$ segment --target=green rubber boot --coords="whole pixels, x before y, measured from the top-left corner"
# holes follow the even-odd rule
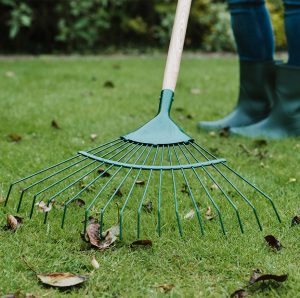
[[[300,67],[295,67],[282,64],[276,66],[276,72],[274,105],[271,112],[267,118],[251,126],[229,129],[232,133],[250,137],[262,137],[274,139],[278,139],[291,136],[300,136]]]
[[[233,112],[224,118],[216,121],[208,121],[199,122],[197,126],[207,130],[218,130],[224,128],[237,127],[250,125],[258,122],[267,117],[270,112],[272,104],[271,100],[272,98],[272,91],[274,88],[274,74],[275,62],[272,61],[268,62],[254,62],[240,61],[240,87],[238,101],[237,105],[233,111]]]

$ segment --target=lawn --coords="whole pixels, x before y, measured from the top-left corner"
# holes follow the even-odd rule
[[[157,224],[157,177],[151,181],[145,202],[150,200],[153,205],[152,213],[142,210],[141,239],[150,239],[154,243],[152,247],[129,248],[132,241],[136,240],[137,204],[146,186],[135,186],[136,190],[124,216],[124,238],[106,251],[93,250],[80,236],[83,227],[84,207],[71,206],[68,212],[64,229],[60,228],[62,213],[59,203],[65,202],[74,192],[57,198],[56,206],[50,211],[48,223],[43,225],[43,215],[35,210],[32,221],[28,217],[34,192],[30,191],[24,197],[20,214],[24,217],[24,223],[14,232],[0,228],[0,295],[14,293],[20,288],[23,294],[31,293],[38,297],[227,297],[236,290],[246,286],[253,270],[259,269],[264,273],[289,275],[284,283],[269,282],[252,285],[249,290],[252,297],[298,297],[300,289],[300,225],[291,227],[292,217],[300,215],[299,192],[300,138],[294,138],[278,141],[256,141],[240,137],[215,134],[197,130],[196,122],[200,120],[217,119],[232,110],[236,100],[238,83],[237,60],[230,58],[184,57],[176,92],[172,116],[200,144],[219,157],[225,158],[228,164],[271,196],[276,204],[282,220],[281,225],[277,220],[274,212],[265,198],[248,189],[247,195],[257,209],[263,228],[260,232],[250,207],[233,192],[229,193],[240,210],[245,232],[241,234],[233,208],[220,195],[220,190],[206,179],[208,187],[220,205],[227,234],[222,234],[215,209],[211,208],[213,220],[208,220],[205,216],[208,207],[213,207],[196,181],[191,184],[203,221],[205,234],[201,235],[196,215],[191,220],[183,218],[194,207],[190,194],[182,189],[184,182],[181,174],[176,172],[179,213],[183,228],[183,237],[179,236],[174,208],[172,181],[166,177],[163,192],[161,217],[162,225],[160,238],[155,231]],[[72,156],[81,150],[87,150],[112,140],[142,125],[156,113],[164,66],[164,57],[112,57],[62,58],[45,56],[38,58],[0,59],[0,175],[0,227],[5,226],[7,213],[15,215],[21,188],[17,185],[6,208],[3,201],[11,182],[43,168]],[[75,274],[89,274],[89,279],[81,286],[62,291],[43,286],[24,262],[24,258],[38,272],[71,272]],[[284,247],[279,251],[275,251],[268,246],[264,238],[268,234],[274,235]],[[112,203],[105,224],[105,229],[116,223],[118,207]],[[107,178],[103,179],[80,198],[89,201]],[[124,200],[129,187],[123,187],[121,197],[114,198],[120,206]],[[172,283],[175,287],[163,294],[158,286]],[[97,217],[102,204],[100,199],[91,212]],[[91,264],[93,255],[101,266],[95,271]],[[116,179],[107,194],[116,188],[120,180]],[[42,195],[41,199],[45,201],[50,197]],[[247,191],[245,185],[241,183],[241,189]],[[53,119],[59,128],[52,124]]]

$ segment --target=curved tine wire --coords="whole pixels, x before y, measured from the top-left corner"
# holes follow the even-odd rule
[[[213,177],[206,169],[205,167],[202,167],[202,169],[209,177],[213,182],[216,186],[217,185],[220,190],[225,197],[227,201],[228,201],[235,211],[238,221],[239,226],[242,233],[244,233],[243,225],[241,220],[239,211],[235,204],[233,202],[228,195],[224,190]],[[207,159],[207,157],[200,151],[196,148],[192,142],[189,142],[197,151],[198,152]]]
[[[49,198],[47,202],[47,206],[49,206],[54,199],[68,189],[85,177],[87,176],[104,164],[105,163],[101,163],[99,164],[98,164],[91,170],[86,173],[80,177],[76,179],[76,180],[69,184],[61,190]],[[113,158],[113,157],[118,155],[121,152],[130,146],[130,144],[123,148],[122,148],[109,158]],[[48,212],[45,213],[44,223],[46,223],[47,222]],[[117,149],[124,146],[119,146],[119,147],[112,150],[105,155],[107,155],[113,152]],[[103,174],[108,171],[107,170],[100,174],[104,175]],[[125,146],[126,142],[124,145]]]
[[[67,170],[72,167],[86,160],[88,158],[84,158],[68,166],[57,171],[30,185],[23,189],[20,196],[18,205],[17,210],[18,213],[20,210],[23,199],[23,197],[26,191],[39,184],[57,175],[66,170]],[[114,146],[112,145],[107,148]],[[104,150],[108,148],[103,149]]]
[[[70,177],[76,174],[84,169],[97,162],[98,161],[94,160],[92,161],[86,165],[85,165],[74,172],[71,173],[59,180],[53,183],[47,187],[36,193],[33,197],[33,201],[30,214],[30,218],[32,218],[35,204],[38,196],[60,183],[64,181]],[[106,147],[106,148],[96,152],[95,154],[99,154],[101,152],[105,150],[110,147]],[[82,160],[73,164],[72,166],[77,164],[89,158],[86,158]],[[111,153],[113,152],[112,150],[105,154],[106,155]],[[113,150],[115,150],[122,146],[118,146],[120,147],[117,147]],[[92,172],[94,170],[93,168]],[[81,179],[83,178],[78,178]],[[113,146],[109,146],[111,147]],[[98,165],[97,166],[98,168]]]
[[[242,176],[225,163],[223,162],[220,163],[229,170],[236,175],[250,186],[260,193],[263,196],[270,202],[278,220],[281,224],[281,219],[274,203],[272,199],[265,193],[253,184],[248,180]],[[218,158],[207,151],[207,150],[198,144],[197,143],[193,143],[202,150],[214,158]],[[204,154],[200,151],[192,144],[195,149],[203,155]],[[205,155],[204,156],[207,158]]]
[[[163,170],[160,170],[159,186],[158,195],[158,209],[157,214],[158,218],[157,231],[158,235],[161,236],[161,208],[162,184]],[[163,144],[162,146],[161,163],[160,162],[161,166],[163,166],[164,156],[164,150],[165,148]]]
[[[148,190],[150,181],[152,176],[153,171],[152,168],[149,172],[148,180],[147,181],[143,195],[139,205],[137,215],[138,213],[137,231],[137,237],[139,240],[140,236],[140,229],[141,211],[146,195],[146,194]],[[155,165],[155,162],[156,160],[159,147],[158,145],[156,148],[156,150],[153,158],[152,165]]]
[[[189,183],[185,173],[185,170],[183,169],[181,169],[182,174],[184,178],[186,184],[188,188],[189,192],[191,198],[193,203],[196,210],[197,218],[199,223],[201,234],[204,235],[204,229],[202,221],[197,203],[195,199]],[[173,143],[173,149],[175,153],[176,158],[179,164],[180,166],[181,164],[181,163],[176,149]]]
[[[100,236],[102,236],[103,223],[104,215],[105,211],[115,196],[118,191],[122,186],[123,185],[130,174],[132,172],[133,168],[130,168],[129,170],[118,186],[115,191],[107,202],[101,210],[100,221]],[[135,161],[136,164],[140,159],[144,153],[146,149],[146,147],[144,147],[144,148],[140,154],[138,156]],[[85,222],[85,228],[86,226],[88,216],[87,211],[86,209]],[[142,147],[145,145],[141,144],[137,151]],[[89,213],[89,210],[88,211]]]
[[[250,186],[253,188],[268,200],[271,204],[278,220],[280,223],[282,222],[279,214],[274,202],[273,201],[269,196],[253,184],[249,181],[234,170],[230,167],[224,163],[222,162],[221,164],[227,168],[229,170],[236,175]]]
[[[139,169],[137,174],[134,180],[130,190],[126,198],[120,211],[120,219],[119,217],[120,223],[120,237],[119,235],[120,240],[122,240],[123,232],[122,226],[123,220],[123,214],[124,210],[126,207],[130,197],[133,191],[135,185],[139,177],[142,170],[143,169]],[[149,156],[151,151],[152,151],[153,146],[152,144],[142,164],[143,165],[145,164]],[[148,148],[148,146],[147,144],[145,148]]]
[[[211,202],[215,208],[218,214],[221,229],[224,235],[226,235],[226,233],[222,217],[221,212],[218,206],[215,202],[207,188],[202,181],[197,172],[196,169],[192,168],[192,170],[194,173],[197,179],[200,183],[208,197]],[[181,151],[185,157],[189,164],[191,162],[186,153],[182,148],[182,147],[179,143],[179,147]],[[191,154],[194,159],[198,162],[197,160],[187,147],[186,144],[183,144],[183,145],[187,151]]]
[[[9,199],[13,186],[19,183],[38,175],[43,173],[54,168],[70,161],[80,156],[79,154],[76,155],[60,162],[56,164],[50,166],[44,169],[34,173],[30,175],[20,179],[12,183],[11,183],[5,202],[5,207],[7,204]],[[88,151],[86,152],[91,152],[93,151],[109,144],[115,143],[118,141],[122,142],[121,141],[120,139],[116,139],[116,140],[103,144],[99,146]]]
[[[178,227],[180,236],[183,236],[182,226],[181,225],[179,213],[178,208],[177,194],[176,187],[176,182],[175,178],[174,171],[175,170],[171,169],[172,176],[173,188],[174,201],[175,211]],[[168,147],[168,155],[170,166],[172,166],[172,158],[169,144]]]
[[[90,182],[80,191],[65,203],[64,208],[63,217],[61,227],[63,228],[65,220],[65,218],[68,206],[86,190],[93,184],[101,177],[113,167],[115,166],[113,165],[111,165],[104,171],[94,179]],[[106,183],[103,187],[101,191],[109,184],[116,175],[122,168],[121,166],[111,177]],[[118,160],[119,161],[121,160],[133,151],[138,145],[134,145],[131,149],[123,154]],[[128,147],[132,145],[131,142]],[[100,195],[101,192],[98,194]],[[93,199],[96,200],[97,198]]]

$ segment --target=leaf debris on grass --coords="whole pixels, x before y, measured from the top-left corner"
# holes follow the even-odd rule
[[[37,210],[38,211],[42,213],[50,212],[52,208],[52,203],[49,203],[49,205],[42,201],[41,201],[37,203],[36,202]]]
[[[219,188],[219,186],[215,183],[213,183],[210,187],[211,190],[218,190]]]
[[[22,136],[16,133],[12,133],[8,135],[9,140],[12,142],[18,143],[22,140]]]
[[[86,202],[85,204],[85,201],[79,198],[75,199],[72,203],[73,203],[78,206],[81,207],[85,206]]]
[[[111,175],[108,171],[102,168],[100,168],[97,170],[98,174],[102,175],[102,177],[110,177]]]
[[[184,218],[185,220],[189,220],[193,218],[195,214],[195,212],[192,208],[187,214],[185,214]]]
[[[132,248],[136,247],[137,246],[145,246],[152,247],[152,245],[153,245],[151,240],[145,239],[147,240],[137,240],[131,243],[130,246]]]
[[[11,71],[6,71],[5,74],[6,77],[11,78],[15,77],[16,76],[15,72]]]
[[[197,95],[201,93],[201,89],[199,88],[193,88],[190,90],[191,94]]]
[[[149,213],[152,213],[153,209],[153,205],[151,201],[149,201],[145,204],[143,204],[143,210],[144,210]]]
[[[205,218],[208,220],[212,220],[214,217],[212,213],[212,211],[210,206],[208,206],[205,214]]]
[[[120,228],[118,224],[110,228],[103,233],[102,232],[102,237],[103,239],[100,238],[100,224],[96,223],[97,224],[91,224],[87,227],[86,236],[92,246],[97,248],[102,251],[108,248],[113,244],[115,243],[118,238],[120,232]]]
[[[294,226],[300,224],[300,216],[297,215],[293,217],[291,224],[291,226]]]
[[[141,186],[145,185],[145,181],[143,180],[138,180],[134,183],[137,185]]]
[[[61,287],[65,288],[66,287],[70,287],[81,284],[81,283],[85,282],[88,278],[87,276],[83,275],[75,275],[71,273],[67,272],[54,272],[56,273],[37,274],[37,276],[42,283],[48,285],[55,287]]]
[[[272,235],[268,235],[264,237],[266,241],[270,247],[277,250],[278,251],[282,249],[282,246],[279,240],[277,239]]]
[[[95,141],[97,137],[97,134],[94,133],[90,135],[90,137],[91,141]]]
[[[288,182],[290,183],[294,183],[298,180],[296,178],[292,177],[290,177]]]
[[[52,120],[51,124],[52,128],[57,129],[61,129],[61,127],[60,126],[56,120]]]
[[[222,129],[219,131],[219,136],[222,137],[227,137],[225,138],[229,137],[230,134],[229,129],[231,128],[228,127],[226,127]]]
[[[173,284],[162,284],[154,287],[159,289],[161,293],[166,293],[170,291],[174,288],[175,288],[175,285]]]
[[[108,80],[104,82],[103,87],[108,88],[114,88],[115,86],[113,82],[109,80]]]
[[[18,216],[14,216],[9,214],[7,216],[7,225],[3,228],[9,230],[16,231],[17,229],[23,221],[23,218]]]
[[[239,289],[237,290],[230,295],[231,298],[240,298],[248,296],[248,292],[246,290],[242,289]]]
[[[95,257],[96,256],[93,256],[91,262],[92,265],[94,269],[99,269],[100,267],[99,263],[98,262]]]

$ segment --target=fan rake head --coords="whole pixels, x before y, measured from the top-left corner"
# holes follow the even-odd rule
[[[114,202],[118,202],[118,219],[120,227],[120,239],[122,239],[126,220],[136,221],[137,227],[137,237],[140,238],[142,217],[151,216],[156,212],[155,221],[157,232],[160,236],[168,220],[164,221],[161,216],[164,205],[168,210],[173,209],[180,235],[183,235],[183,215],[193,208],[200,234],[204,234],[205,226],[204,218],[207,206],[211,206],[215,216],[215,221],[218,220],[222,233],[226,234],[225,222],[223,214],[231,211],[236,216],[236,224],[243,233],[244,227],[240,210],[245,210],[245,205],[251,211],[260,230],[262,230],[262,225],[256,208],[250,199],[265,200],[272,208],[280,222],[278,212],[271,198],[226,164],[225,159],[220,159],[211,154],[204,148],[192,140],[185,142],[173,144],[152,145],[129,141],[121,137],[111,142],[102,145],[86,152],[80,152],[75,156],[12,183],[9,189],[5,204],[7,205],[11,196],[18,188],[21,192],[15,207],[19,213],[27,205],[31,219],[35,213],[35,205],[41,201],[45,202],[48,206],[61,203],[63,211],[60,227],[64,227],[71,204],[80,198],[85,199],[84,231],[86,231],[90,215],[96,213],[99,218],[100,228],[100,236],[106,222],[113,212],[108,210],[116,210]],[[150,215],[144,212],[144,206],[149,199],[152,203],[154,212]],[[45,224],[52,212],[45,212],[44,217]],[[154,187],[154,192],[149,190],[152,183]],[[232,216],[228,220],[233,221]]]

